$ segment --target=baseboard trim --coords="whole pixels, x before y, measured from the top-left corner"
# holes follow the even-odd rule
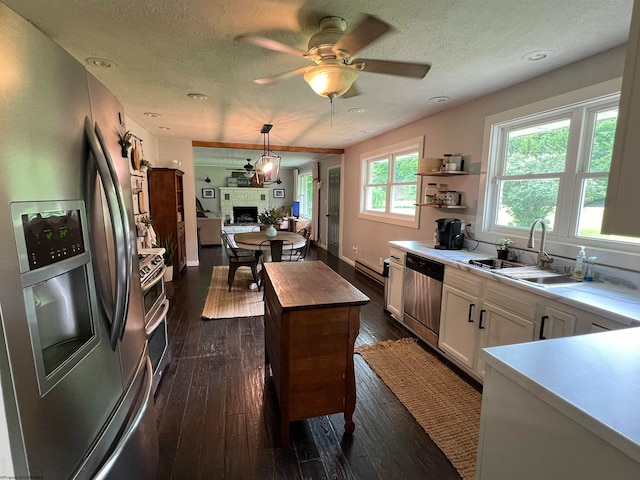
[[[355,263],[355,267],[356,271],[363,274],[373,280],[380,285],[384,285],[384,278],[381,272],[379,272],[370,266],[356,259]]]

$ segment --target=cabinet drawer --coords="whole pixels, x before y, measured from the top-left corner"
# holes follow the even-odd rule
[[[446,267],[445,270],[444,284],[466,293],[477,296],[481,294],[483,279],[476,275],[464,272],[454,268]]]
[[[537,303],[537,297],[533,295],[495,281],[487,281],[485,284],[485,300],[528,319],[535,319]]]
[[[390,251],[389,255],[390,259],[390,262],[400,264],[404,266],[405,262],[406,252],[403,251],[394,247],[390,247]]]

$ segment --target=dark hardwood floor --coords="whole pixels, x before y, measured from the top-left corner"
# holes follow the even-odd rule
[[[291,441],[288,447],[280,446],[274,385],[264,379],[263,317],[203,321],[200,317],[214,265],[226,264],[226,259],[221,247],[200,248],[200,267],[186,267],[179,281],[168,284],[167,291],[171,305],[168,321],[172,361],[157,391],[155,405],[160,445],[159,479],[459,479],[456,470],[404,407],[362,359],[355,354],[357,400],[354,418],[356,429],[352,436],[344,434],[343,414],[330,415],[291,423]],[[383,288],[323,250],[312,248],[307,258],[322,260],[368,296],[372,301],[362,309],[360,334],[355,344],[369,344],[377,341],[402,338],[412,335],[383,311]]]

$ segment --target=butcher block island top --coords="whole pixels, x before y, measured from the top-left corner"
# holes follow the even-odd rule
[[[265,362],[270,366],[278,398],[281,418],[281,439],[284,444],[289,444],[289,422],[318,416],[344,412],[345,430],[349,433],[354,431],[355,425],[352,419],[356,397],[353,355],[354,342],[359,332],[360,316],[360,307],[369,302],[369,298],[322,262],[282,262],[265,264]]]

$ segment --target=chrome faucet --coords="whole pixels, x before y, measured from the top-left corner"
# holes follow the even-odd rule
[[[528,248],[534,248],[535,245],[534,240],[534,232],[537,224],[540,224],[542,231],[540,242],[540,248],[538,254],[537,266],[544,269],[549,267],[553,260],[545,251],[546,235],[546,225],[543,218],[539,218],[534,221],[532,225],[529,234]]]

